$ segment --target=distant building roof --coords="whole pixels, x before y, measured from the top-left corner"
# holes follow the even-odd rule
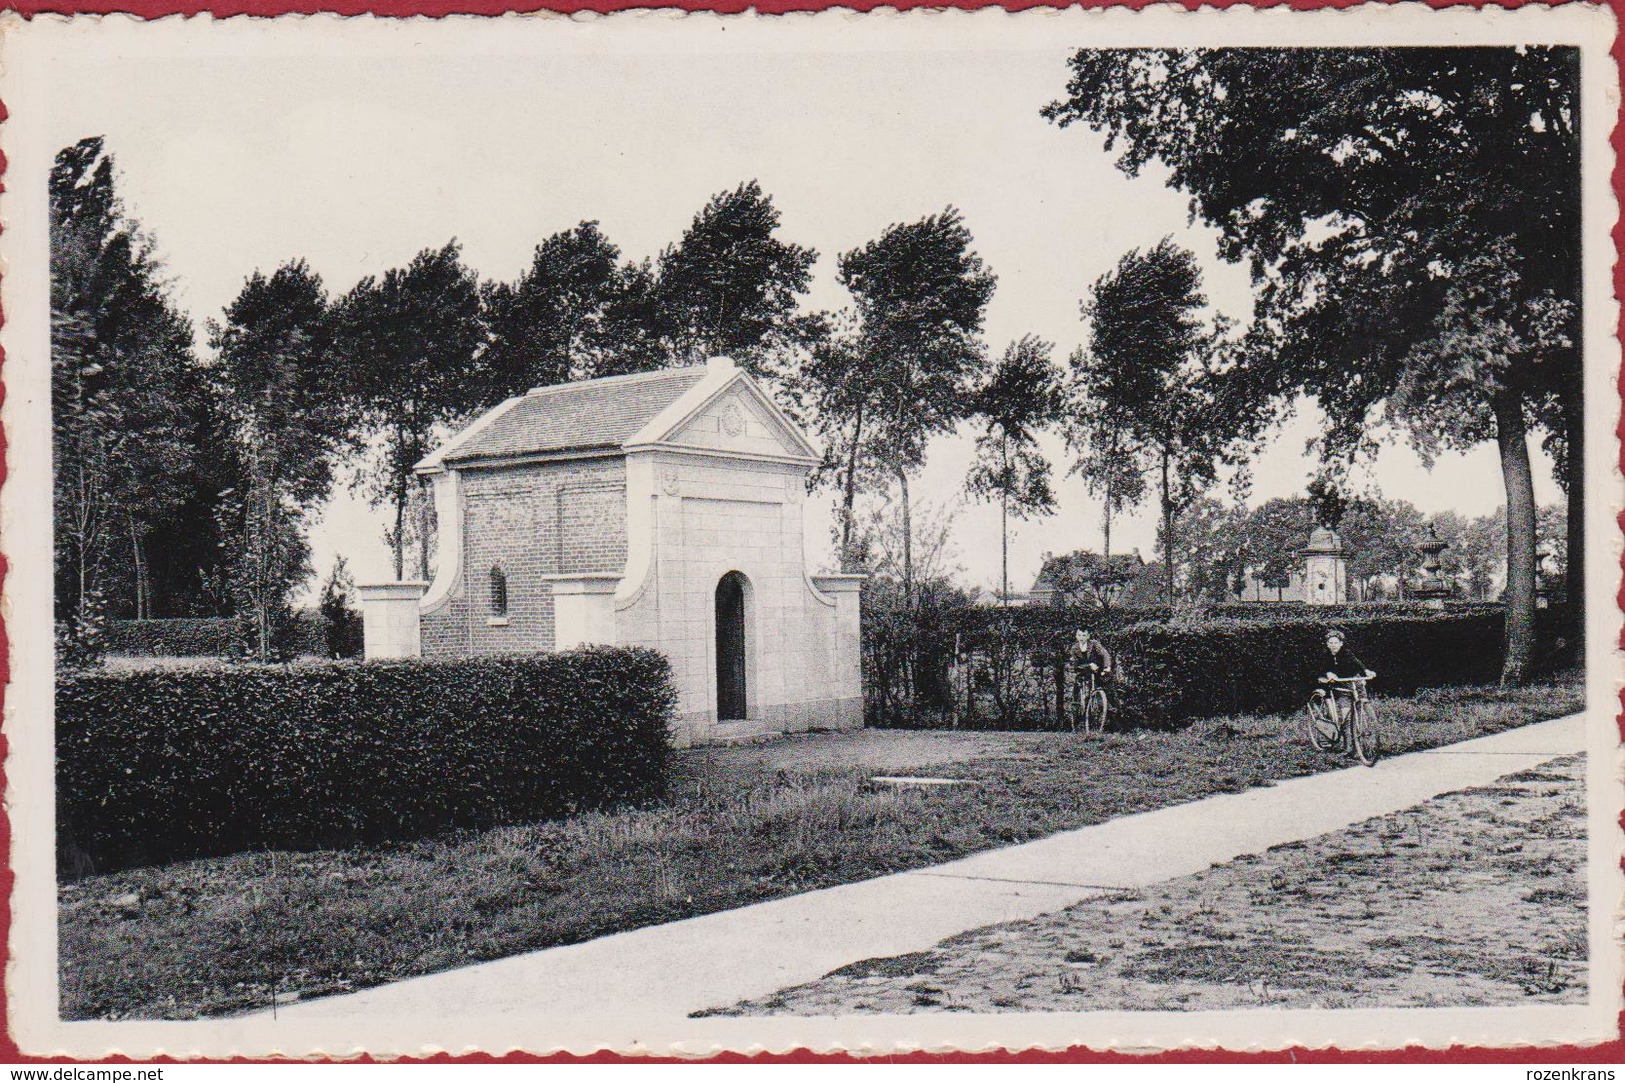
[[[1137,553],[1113,555],[1111,562],[1122,582],[1121,591],[1111,604],[1123,608],[1145,608],[1164,604],[1164,574],[1161,563],[1146,563]],[[1104,559],[1098,554],[1083,549],[1072,553],[1059,555],[1046,554],[1043,565],[1028,595],[1036,602],[1090,602],[1087,590],[1073,592],[1083,597],[1064,598],[1063,580],[1100,565]]]
[[[424,464],[437,465],[577,450],[617,448],[642,430],[649,422],[707,376],[708,366],[697,365],[538,388],[505,402],[481,418]]]
[[[1311,554],[1324,554],[1335,555],[1345,552],[1345,548],[1337,534],[1332,530],[1324,526],[1317,526],[1311,534],[1308,546],[1300,552],[1304,555]]]

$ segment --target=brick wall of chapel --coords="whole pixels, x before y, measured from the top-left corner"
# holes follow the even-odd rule
[[[627,554],[625,459],[617,457],[463,471],[463,560],[460,580],[441,609],[423,615],[422,628],[423,654],[433,656],[551,650],[555,643],[551,586],[540,577],[560,573],[624,571]],[[491,624],[491,569],[500,567],[507,579],[507,625]]]

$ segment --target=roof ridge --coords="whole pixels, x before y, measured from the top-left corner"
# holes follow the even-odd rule
[[[621,384],[642,381],[650,382],[697,370],[703,373],[707,369],[702,365],[684,365],[639,372],[592,378],[536,387],[526,392],[524,397],[542,396],[564,390],[593,385]]]

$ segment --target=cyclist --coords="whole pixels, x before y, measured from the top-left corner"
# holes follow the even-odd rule
[[[1319,681],[1330,688],[1317,690],[1314,695],[1326,701],[1330,711],[1331,723],[1341,725],[1341,701],[1347,701],[1351,706],[1355,694],[1348,685],[1333,683],[1339,679],[1358,678],[1372,679],[1376,675],[1353,652],[1345,647],[1345,634],[1340,628],[1328,628],[1325,635],[1326,653],[1320,667]]]
[[[1113,679],[1114,660],[1111,654],[1089,628],[1077,629],[1068,650],[1075,676],[1073,687],[1073,703],[1075,716],[1082,717],[1085,678],[1092,673],[1096,678],[1097,686],[1105,690]]]

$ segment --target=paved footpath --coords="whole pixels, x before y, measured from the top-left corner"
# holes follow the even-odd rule
[[[853,961],[922,950],[963,931],[1058,910],[1110,890],[1139,887],[1190,874],[1273,845],[1317,836],[1583,750],[1582,716],[1576,715],[1380,762],[1375,768],[1351,767],[1135,815],[936,866],[490,962],[278,1009],[278,1021],[305,1026],[370,1017],[426,1023],[478,1018],[481,1023],[546,1018],[551,1024],[630,1019],[678,1024],[694,1010],[725,1006],[814,979]]]

